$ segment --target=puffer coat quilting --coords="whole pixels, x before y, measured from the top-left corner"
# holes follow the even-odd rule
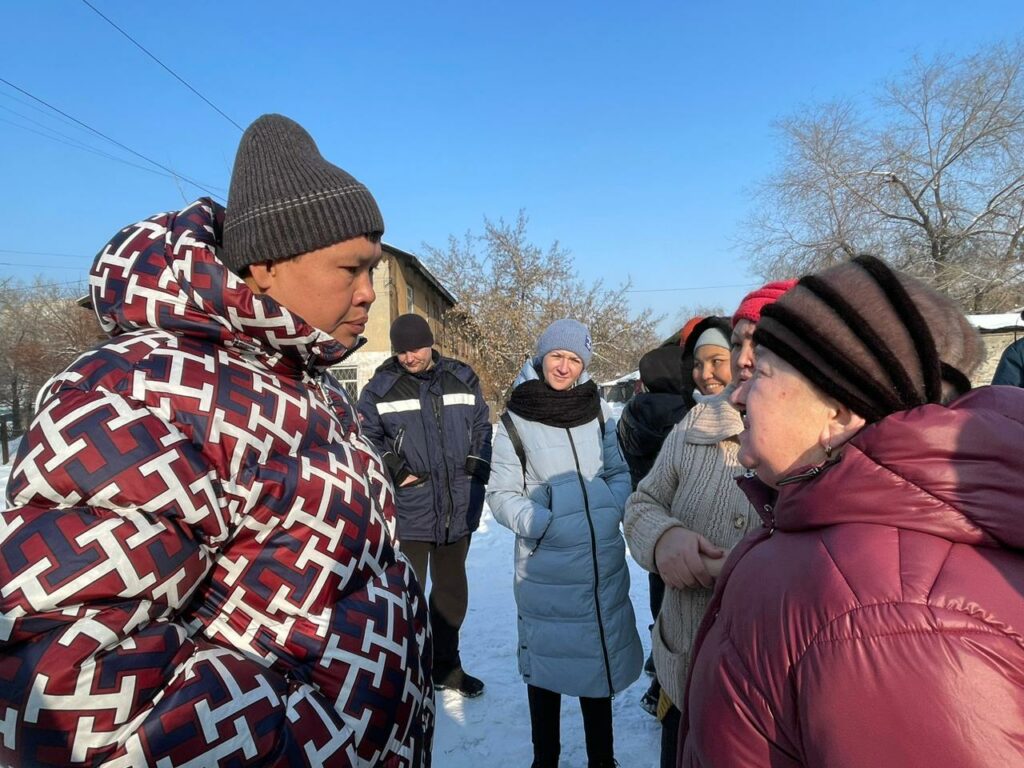
[[[525,490],[523,469],[502,423],[495,434],[487,499],[495,519],[515,533],[515,588],[518,616],[520,670],[526,683],[572,696],[603,697],[622,690],[638,678],[644,657],[629,596],[629,576],[621,527],[624,504],[630,492],[629,472],[619,450],[613,423],[606,424],[603,435],[599,420],[566,430],[512,416],[526,455]],[[526,363],[516,383],[539,377],[533,363]]]
[[[393,494],[380,458],[359,432],[351,403],[325,370],[350,351],[271,300],[254,294],[215,257],[224,210],[207,199],[176,213],[161,214],[124,229],[99,253],[90,277],[94,306],[111,339],[85,354],[45,386],[13,467],[0,529],[0,711],[4,712],[0,757],[4,765],[256,765],[417,766],[429,763],[433,711],[427,607],[407,561],[396,553]]]
[[[828,768],[934,766],[974,768],[1024,764],[1024,507],[1019,488],[1024,469],[1024,390],[983,386],[948,405],[927,405],[891,415],[861,430],[844,448],[839,461],[815,476],[798,471],[776,494],[759,482],[743,481],[749,497],[765,518],[765,528],[740,543],[729,558],[697,638],[682,732],[681,766],[755,766]]]

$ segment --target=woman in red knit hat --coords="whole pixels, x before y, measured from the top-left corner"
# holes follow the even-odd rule
[[[732,317],[733,328],[731,338],[733,358],[735,362],[734,378],[738,386],[751,377],[754,365],[754,353],[753,334],[763,309],[778,299],[796,284],[796,279],[769,282],[746,295]]]

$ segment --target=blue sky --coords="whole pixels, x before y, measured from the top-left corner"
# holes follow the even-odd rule
[[[736,243],[752,189],[774,167],[781,149],[772,122],[810,104],[840,98],[868,104],[879,83],[902,70],[912,56],[961,55],[1024,33],[1024,5],[1018,0],[845,2],[531,2],[218,2],[198,5],[89,0],[242,127],[264,112],[281,112],[304,124],[327,157],[369,185],[386,216],[386,241],[414,253],[482,227],[483,217],[512,219],[522,207],[530,218],[529,238],[544,248],[556,239],[573,253],[580,277],[616,285],[631,277],[633,308],[668,315],[661,328],[668,333],[681,308],[699,304],[732,307],[756,280]],[[225,198],[240,131],[147,57],[80,0],[37,0],[0,5],[5,41],[0,57],[0,77]],[[137,157],[58,119],[31,99],[0,82],[0,274],[65,282],[85,278],[92,256],[119,227],[204,194],[187,184],[45,138],[40,123],[102,151],[144,166]]]

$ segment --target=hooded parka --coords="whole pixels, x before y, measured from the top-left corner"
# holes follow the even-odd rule
[[[351,403],[325,370],[351,351],[264,295],[258,297],[217,259],[224,209],[204,198],[178,213],[161,214],[124,229],[99,253],[90,275],[92,301],[110,340],[83,355],[41,390],[35,418],[14,462],[0,524],[0,764],[32,766],[417,766],[429,764],[433,709],[426,605],[409,563],[397,553],[393,494],[380,458],[359,430]]]

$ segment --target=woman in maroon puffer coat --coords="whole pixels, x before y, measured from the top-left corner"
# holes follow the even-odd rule
[[[1024,391],[999,386],[970,390],[967,378],[984,353],[980,340],[953,304],[913,278],[895,273],[872,257],[862,257],[806,278],[765,312],[754,336],[759,349],[754,377],[732,396],[746,418],[739,461],[758,475],[742,481],[766,525],[739,545],[729,558],[696,642],[681,732],[680,766],[870,766],[874,767],[1024,765]]]

